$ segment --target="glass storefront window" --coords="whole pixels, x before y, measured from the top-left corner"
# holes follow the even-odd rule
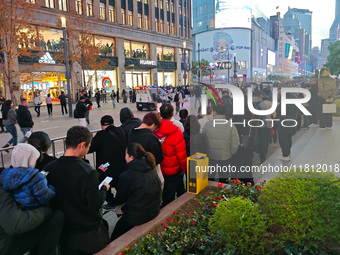
[[[167,86],[175,86],[175,82],[176,72],[174,71],[159,71],[157,74],[157,76],[158,86],[162,87]]]
[[[93,1],[91,0],[86,0],[86,15],[92,17],[93,15]]]
[[[62,39],[63,37],[62,30],[52,29],[42,29],[40,32],[41,36],[40,45],[41,49],[47,51],[63,51],[64,43]]]
[[[147,15],[144,15],[144,27],[145,29],[149,29],[149,19]]]
[[[111,88],[108,83],[105,83],[106,86],[105,89],[108,92],[113,90],[117,91],[117,83],[116,70],[99,70],[95,71],[91,70],[85,70],[85,80],[86,86],[92,90],[94,93],[98,87],[99,90],[104,89],[103,86],[103,79],[108,80],[108,78],[111,82]]]
[[[138,86],[147,86],[151,85],[150,70],[148,69],[129,69],[131,70],[126,70],[125,74],[126,76],[126,86],[132,88],[134,88]]]
[[[149,45],[145,43],[134,42],[128,41],[124,41],[124,45],[125,57],[129,58],[148,59],[149,57]]]
[[[109,19],[111,22],[115,22],[115,7],[111,5],[109,5]]]
[[[59,10],[63,11],[67,11],[67,1],[65,0],[59,0]]]
[[[45,0],[45,7],[52,8],[54,8],[54,0]]]
[[[133,16],[131,11],[128,11],[128,25],[133,26]]]
[[[110,38],[95,36],[95,46],[100,48],[100,52],[99,55],[110,56],[115,56],[115,43],[114,39]]]
[[[100,3],[100,19],[105,20],[106,16],[106,5],[104,3]]]
[[[142,15],[140,14],[138,14],[138,28],[141,28],[142,26]]]
[[[175,61],[174,56],[174,48],[169,47],[157,46],[157,60],[166,61]]]
[[[121,12],[122,24],[126,24],[126,13],[125,9],[121,9]]]

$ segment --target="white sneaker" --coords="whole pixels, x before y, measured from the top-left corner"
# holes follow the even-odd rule
[[[284,161],[290,161],[291,160],[291,156],[290,155],[286,157],[282,156],[279,158],[279,160]]]
[[[318,125],[316,124],[311,124],[307,127],[314,128],[318,127]]]

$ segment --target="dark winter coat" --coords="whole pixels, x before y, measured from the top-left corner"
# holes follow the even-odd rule
[[[207,154],[208,150],[208,140],[206,136],[204,134],[200,133],[195,134],[190,136],[190,134],[186,131],[183,132],[185,142],[186,144],[186,153],[187,157],[191,156],[197,153],[197,152],[205,154]]]
[[[128,170],[121,174],[117,187],[116,204],[125,204],[122,208],[123,216],[131,226],[141,225],[155,218],[159,214],[160,208],[162,190],[161,189],[161,183],[156,171],[149,166],[145,157],[134,160],[128,163]]]
[[[88,153],[96,152],[96,169],[102,164],[109,163],[110,165],[106,171],[105,175],[117,179],[121,173],[127,169],[127,164],[125,159],[126,143],[125,135],[123,131],[119,128],[114,126],[109,126],[104,130],[98,131],[92,140],[90,148]]]
[[[138,118],[134,118],[134,116],[132,112],[129,108],[125,107],[120,112],[120,122],[123,124],[119,127],[124,131],[125,135],[127,141],[128,137],[129,131],[141,125],[142,123],[142,121]]]
[[[27,107],[20,104],[17,113],[17,121],[20,127],[23,128],[27,127],[32,128],[34,124],[31,114]]]
[[[85,118],[85,113],[87,112],[88,108],[86,107],[84,102],[80,101],[78,101],[76,105],[76,107],[74,111],[74,118]]]
[[[11,254],[10,248],[14,240],[16,235],[20,235],[36,228],[45,221],[49,219],[52,215],[52,209],[46,206],[39,207],[39,208],[27,211],[23,211],[18,205],[15,201],[13,195],[3,189],[1,182],[0,183],[0,240],[1,254]]]
[[[36,169],[29,168],[23,167],[17,168],[7,168],[3,170],[0,176],[1,182],[5,190],[10,192],[13,194],[16,201],[22,209],[26,209],[27,210],[39,207],[39,206],[47,204],[55,195],[55,190],[53,186],[47,184],[46,177]]]
[[[61,104],[66,104],[66,98],[65,94],[61,94],[58,98],[59,98]]]
[[[156,165],[160,164],[164,159],[161,142],[157,139],[156,135],[152,134],[151,130],[147,129],[132,129],[129,134],[128,140],[128,144],[133,143],[138,143],[142,145],[145,151],[151,152],[154,156],[156,160]]]

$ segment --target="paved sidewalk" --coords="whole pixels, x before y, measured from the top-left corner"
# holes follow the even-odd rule
[[[265,166],[282,166],[299,169],[311,168],[318,169],[323,169],[329,172],[333,171],[335,175],[340,177],[340,120],[334,120],[332,130],[320,130],[317,128],[310,128],[303,133],[299,139],[293,139],[293,144],[291,152],[291,161],[287,162],[283,162],[278,159],[281,155],[282,152],[280,148],[270,156],[262,165]],[[268,173],[264,174],[258,173],[253,174],[255,183],[275,177],[279,173]]]

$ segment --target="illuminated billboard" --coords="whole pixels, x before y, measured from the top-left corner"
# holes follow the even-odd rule
[[[275,52],[274,52],[270,50],[268,50],[268,65],[271,65],[275,66],[276,64],[276,56]]]
[[[249,0],[215,0],[215,28],[247,28],[251,29],[251,17],[252,13],[251,4]]]

